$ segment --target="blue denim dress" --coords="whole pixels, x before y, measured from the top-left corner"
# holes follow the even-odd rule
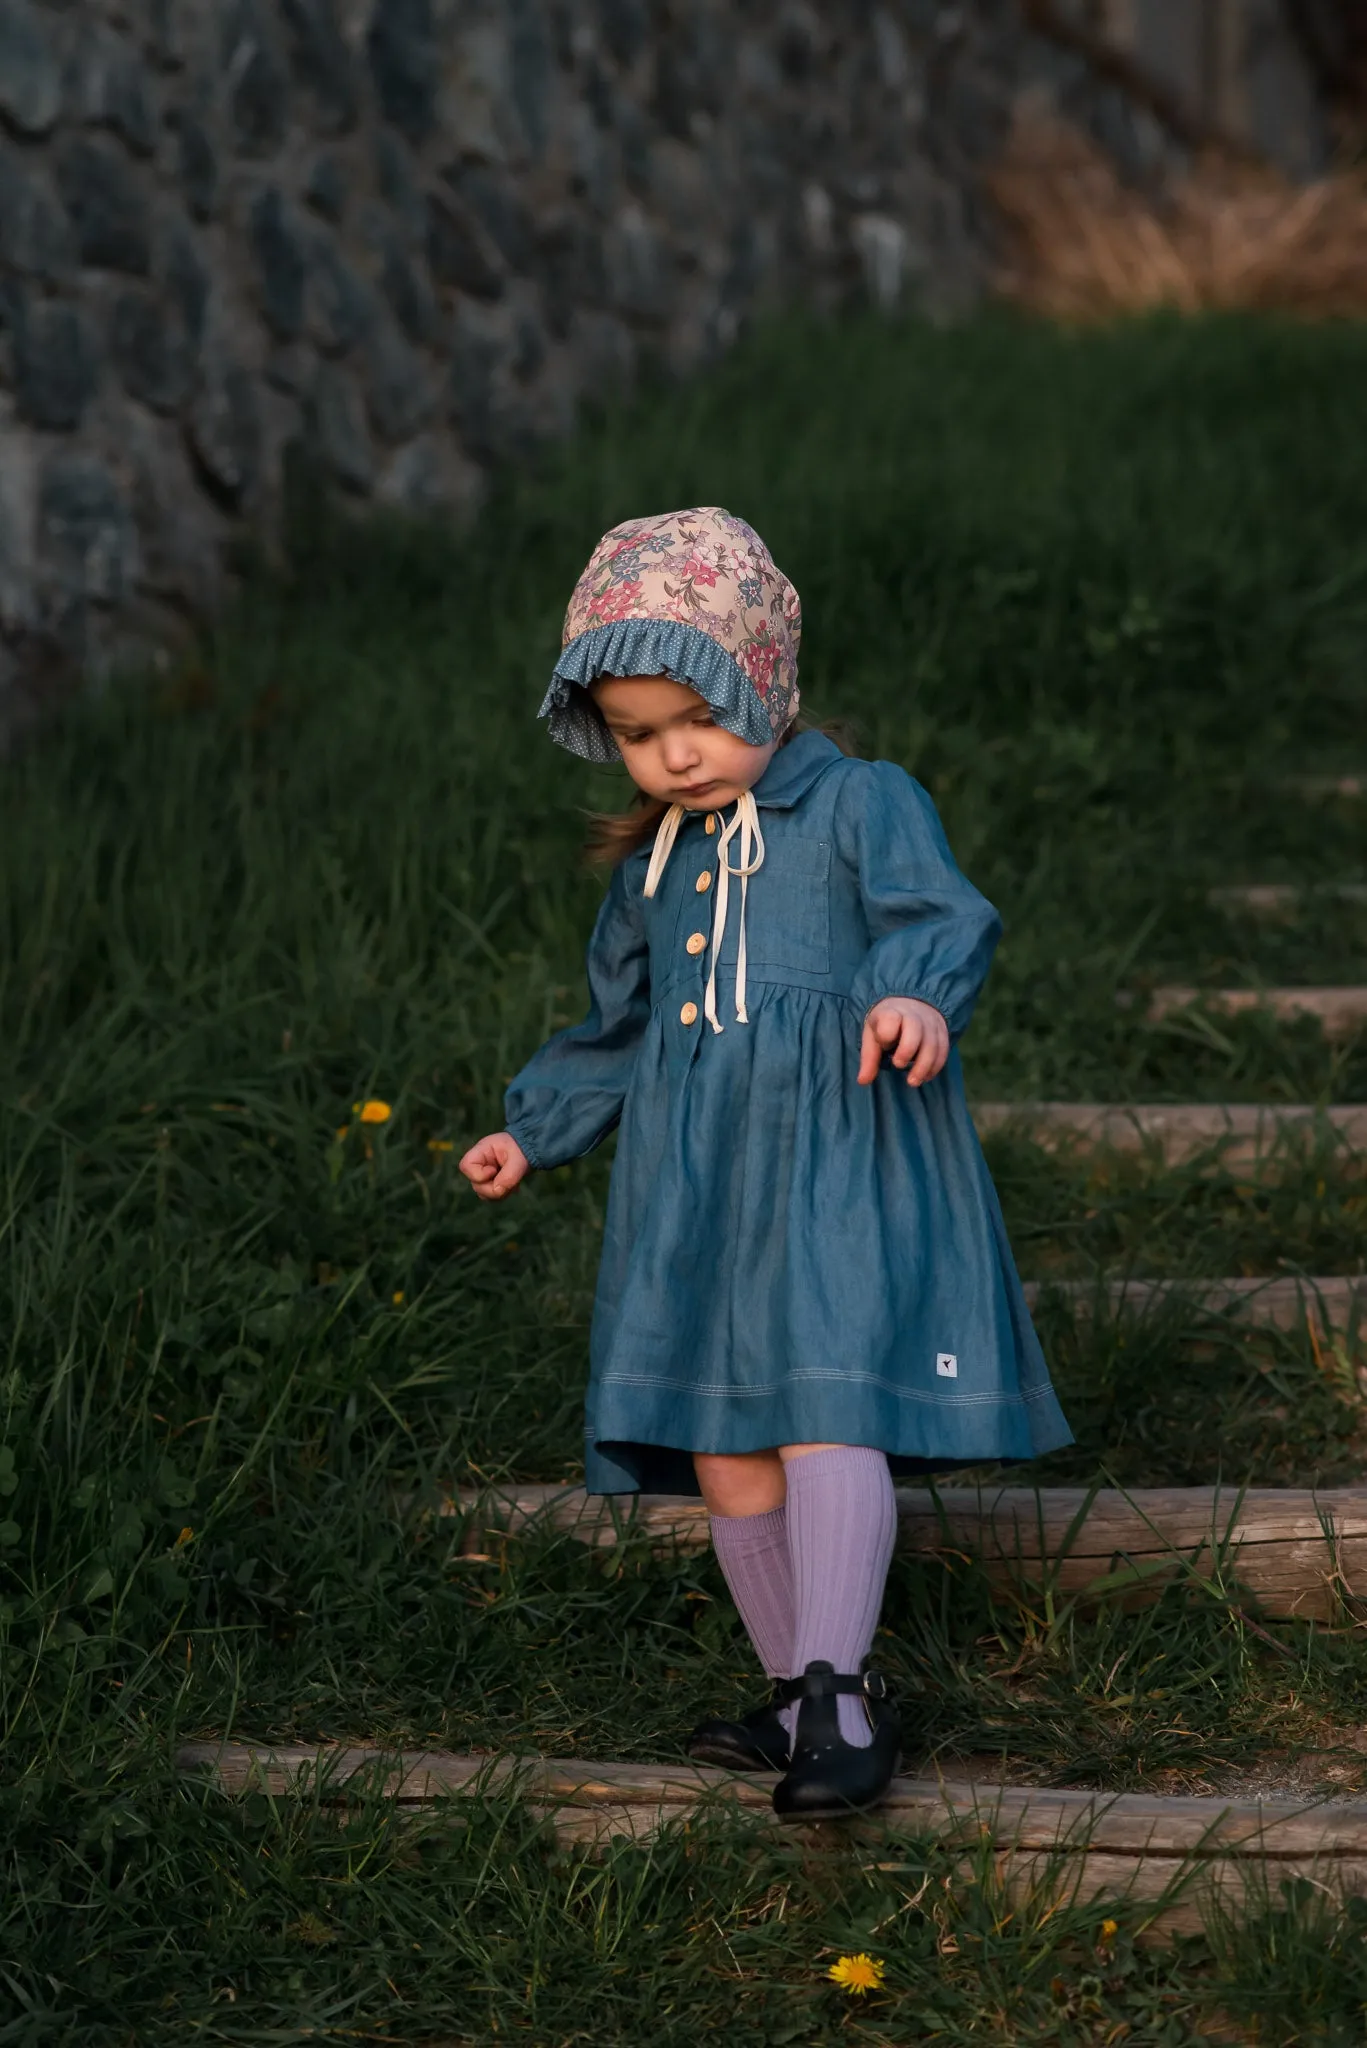
[[[733,880],[717,980],[719,1033],[703,1017],[719,819],[685,821],[654,897],[645,899],[646,848],[616,869],[588,947],[589,1016],[551,1039],[515,1078],[506,1095],[507,1126],[534,1167],[553,1167],[588,1152],[620,1123],[593,1320],[586,1426],[586,1482],[589,1492],[697,1491],[689,1456],[821,1440],[882,1448],[902,1472],[1036,1456],[1071,1441],[1025,1304],[996,1197],[966,1105],[957,1050],[936,1079],[914,1090],[887,1061],[871,1086],[857,1086],[863,1018],[883,996],[916,997],[943,1012],[955,1042],[967,1026],[1001,929],[996,912],[957,870],[929,796],[896,765],[846,759],[826,736],[806,732],[778,751],[753,789],[766,848],[746,903],[748,1023],[737,1022],[732,999],[741,905]]]

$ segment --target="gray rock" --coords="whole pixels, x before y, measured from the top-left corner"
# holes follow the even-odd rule
[[[150,265],[150,234],[148,204],[135,174],[121,153],[85,137],[73,137],[58,152],[56,166],[58,187],[75,228],[80,259],[93,267],[145,275]]]
[[[81,43],[76,63],[76,88],[73,96],[83,120],[111,128],[137,154],[148,157],[154,153],[157,134],[156,102],[149,74],[140,53],[125,39],[99,24]]]
[[[531,454],[544,431],[545,393],[541,387],[532,395],[510,383],[510,367],[517,345],[517,321],[510,308],[490,309],[463,306],[455,322],[449,358],[448,404],[450,416],[459,428],[467,451],[482,465],[522,460]]]
[[[177,166],[180,180],[190,210],[196,219],[206,222],[213,218],[217,207],[219,177],[217,157],[207,129],[195,113],[185,108],[175,116]]]
[[[562,340],[568,335],[576,307],[603,304],[608,290],[602,237],[595,225],[576,214],[567,212],[547,220],[538,237],[538,272],[546,324],[553,335]]]
[[[576,314],[571,331],[570,346],[580,388],[588,398],[600,401],[616,399],[629,394],[634,385],[637,368],[636,344],[630,330],[612,314],[587,309]]]
[[[373,464],[363,405],[354,383],[344,372],[329,364],[320,367],[313,398],[313,431],[317,451],[330,475],[346,490],[360,495],[369,491],[373,476]]]
[[[176,309],[182,326],[191,343],[197,347],[203,337],[210,289],[209,275],[199,260],[190,233],[181,225],[171,228],[166,238],[162,263],[163,281]]]
[[[44,135],[55,123],[62,105],[62,79],[60,62],[44,21],[27,0],[0,0],[0,116],[21,135]]]
[[[19,416],[35,427],[55,431],[68,431],[78,426],[98,384],[98,362],[92,336],[79,308],[65,301],[24,297],[17,298],[12,307],[15,395]]]
[[[889,92],[902,92],[911,77],[910,53],[901,27],[889,9],[880,7],[874,11],[871,22],[875,56],[881,83]]]
[[[518,382],[526,384],[534,380],[542,368],[547,358],[546,336],[540,324],[531,312],[524,309],[518,315],[515,323],[512,348],[509,358],[509,370]]]
[[[223,19],[221,50],[224,72],[230,83],[230,108],[238,151],[247,156],[264,157],[274,153],[285,137],[289,108],[289,73],[273,38],[265,11],[258,0],[231,0]]]
[[[908,237],[902,224],[892,217],[876,213],[857,215],[852,224],[852,239],[860,260],[868,293],[873,302],[885,310],[891,310],[902,297],[908,269]]]
[[[414,239],[422,238],[425,222],[424,202],[411,154],[404,143],[391,129],[381,128],[376,136],[375,153],[376,169],[380,191],[407,234]]]
[[[380,438],[394,444],[408,439],[431,418],[436,398],[423,364],[386,319],[375,322],[366,343],[366,399],[371,423]]]
[[[958,149],[972,162],[984,162],[995,156],[1003,145],[1010,118],[1010,107],[1005,94],[971,64],[961,60],[952,65],[943,112]]]
[[[316,359],[311,349],[300,343],[290,343],[273,349],[267,359],[264,372],[267,382],[275,389],[293,397],[307,399],[312,393],[316,372]]]
[[[445,167],[440,175],[478,222],[512,271],[524,273],[532,266],[534,241],[532,219],[509,178],[482,164],[456,164]]]
[[[35,576],[38,474],[40,467],[40,444],[36,436],[7,424],[5,440],[5,460],[0,465],[0,628],[11,635],[31,632],[39,623]]]
[[[351,348],[365,330],[371,317],[370,295],[334,241],[323,232],[313,236],[309,249],[306,299],[308,332],[325,354],[341,355]]]
[[[111,472],[98,458],[84,453],[62,450],[48,459],[39,484],[37,525],[40,553],[75,611],[87,602],[111,607],[131,594],[138,567],[137,535],[132,515]]]
[[[281,0],[282,11],[293,40],[296,77],[313,97],[324,132],[343,133],[354,127],[358,113],[357,81],[351,52],[339,28],[332,0]]]
[[[8,149],[0,151],[0,264],[20,273],[53,281],[68,271],[74,258],[74,244],[67,218],[44,172],[36,166],[28,167]]]
[[[803,85],[809,79],[818,58],[821,42],[820,24],[812,8],[798,0],[798,4],[790,4],[782,9],[777,25],[775,51],[781,73],[789,83]]]
[[[307,259],[305,246],[292,215],[277,187],[269,187],[256,198],[249,212],[249,233],[259,281],[262,307],[269,326],[276,335],[285,340],[296,338],[303,327]]]
[[[504,291],[504,279],[464,209],[443,193],[428,192],[426,210],[426,247],[430,270],[439,285],[453,287],[480,299],[497,300]]]
[[[510,19],[509,60],[511,95],[530,154],[537,160],[544,154],[548,134],[550,94],[554,72],[554,59],[542,0],[507,0]]]
[[[610,300],[619,312],[639,319],[660,320],[667,309],[667,283],[663,253],[658,234],[639,207],[631,203],[622,209],[610,230],[605,248]]]
[[[441,331],[441,316],[427,276],[391,237],[382,249],[382,286],[389,304],[409,340],[420,345],[434,345],[439,339]]]
[[[604,42],[617,63],[629,67],[646,44],[649,32],[649,22],[642,0],[598,0],[597,10]]]
[[[163,71],[174,72],[183,68],[186,56],[184,32],[185,24],[182,11],[183,0],[147,0],[145,11],[145,42],[154,63]]]
[[[567,109],[568,151],[570,162],[570,190],[576,199],[583,201],[596,215],[605,216],[610,212],[618,190],[618,165],[611,137],[600,132],[585,104],[575,101]]]
[[[376,0],[366,38],[371,71],[383,113],[411,142],[425,141],[434,126],[439,54],[435,35],[431,0]]]
[[[494,384],[502,346],[500,335],[462,317],[457,323],[450,356],[449,397],[451,414],[470,453],[481,463],[494,463],[507,451]]]
[[[448,513],[463,521],[474,515],[483,493],[483,472],[460,456],[447,436],[434,432],[421,435],[393,453],[376,480],[375,495],[381,503],[422,518]]]
[[[171,307],[149,290],[134,288],[122,292],[115,302],[110,329],[110,354],[127,393],[164,414],[177,411],[188,395],[193,378],[194,358],[189,338]]]
[[[262,452],[262,431],[253,379],[245,369],[225,359],[210,364],[198,387],[186,421],[187,444],[202,482],[216,501],[228,509],[237,509],[251,497],[259,478]]]
[[[129,479],[129,498],[140,540],[140,588],[169,600],[191,617],[203,617],[222,596],[224,579],[220,542],[220,516],[197,486],[182,445],[140,414],[133,413],[121,454]]]
[[[303,195],[307,203],[323,217],[333,222],[340,222],[345,211],[347,191],[345,173],[337,158],[326,152],[319,155],[311,166],[305,182]]]

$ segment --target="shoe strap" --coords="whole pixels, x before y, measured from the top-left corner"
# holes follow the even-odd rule
[[[888,1694],[887,1681],[881,1673],[875,1671],[842,1674],[818,1671],[808,1671],[795,1678],[774,1681],[774,1704],[786,1705],[800,1699],[827,1697],[834,1695],[860,1695],[875,1702],[885,1700]]]

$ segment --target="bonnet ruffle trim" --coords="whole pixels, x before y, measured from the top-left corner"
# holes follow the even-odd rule
[[[665,674],[696,689],[711,706],[720,725],[751,745],[767,745],[775,736],[768,714],[751,680],[726,650],[696,627],[672,620],[628,619],[588,629],[563,648],[538,715],[547,719],[552,740],[579,756],[600,765],[621,760],[620,753],[588,693],[588,685],[602,675],[629,676]]]

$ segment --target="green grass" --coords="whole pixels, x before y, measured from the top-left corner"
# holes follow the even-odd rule
[[[1160,980],[1355,979],[1367,964],[1363,913],[1316,911],[1290,932],[1209,909],[1212,883],[1367,877],[1367,806],[1289,799],[1290,772],[1367,767],[1367,338],[1359,330],[1158,324],[1077,339],[996,320],[943,335],[873,322],[760,334],[709,380],[606,419],[498,497],[471,537],[302,526],[288,575],[260,578],[195,660],[91,704],[38,751],[0,771],[0,1331],[0,1856],[0,2044],[330,2040],[675,2042],[721,2027],[737,2041],[1189,2042],[1218,2014],[1267,2041],[1358,2041],[1367,1993],[1359,1927],[1326,1933],[1303,1898],[1165,1958],[1097,1948],[1097,1914],[1006,1911],[929,1848],[892,1872],[707,1834],[587,1865],[553,1856],[506,1804],[453,1831],[218,1800],[169,1770],[185,1734],[341,1736],[668,1758],[693,1715],[747,1696],[748,1658],[713,1565],[536,1541],[463,1563],[452,1526],[394,1512],[394,1495],[480,1474],[553,1478],[573,1472],[606,1155],[541,1179],[496,1213],[478,1209],[453,1169],[463,1143],[498,1123],[502,1083],[550,1027],[579,1009],[582,948],[600,885],[574,861],[583,809],[618,800],[620,784],[554,751],[534,723],[568,588],[602,527],[635,511],[718,500],[752,518],[804,595],[804,692],[932,787],[963,865],[1004,910],[1008,936],[964,1054],[973,1094],[1116,1099],[1367,1100],[1367,1046],[1249,1019],[1147,1025],[1115,998]],[[992,1596],[975,1573],[898,1563],[880,1647],[906,1707],[908,1754],[1057,1782],[1178,1788],[1282,1777],[1352,1784],[1367,1653],[1353,1630],[1254,1629],[1234,1597],[1172,1593],[1145,1612],[1045,1615]],[[1357,1477],[1363,1413],[1355,1379],[1291,1336],[1255,1343],[1169,1315],[1089,1329],[1048,1308],[1041,1322],[1079,1442],[1041,1477],[1287,1483]],[[1295,1160],[1269,1185],[1141,1165],[1071,1166],[1004,1139],[993,1152],[1021,1268],[1034,1275],[1360,1271],[1367,1178],[1351,1159]],[[861,2013],[820,1982],[831,1953],[853,1945],[887,1958],[890,1990]],[[366,1143],[350,1105],[372,1093],[396,1112]]]

